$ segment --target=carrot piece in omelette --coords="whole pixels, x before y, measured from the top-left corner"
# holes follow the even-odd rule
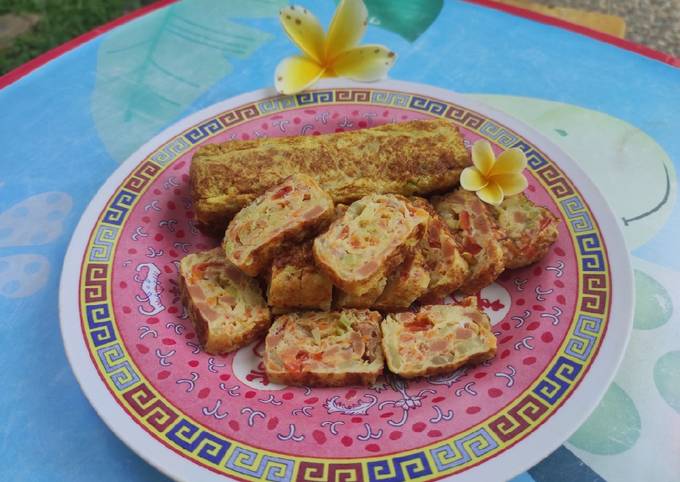
[[[229,261],[250,276],[255,276],[270,263],[279,250],[288,242],[299,242],[314,235],[329,224],[335,215],[334,204],[329,195],[320,188],[316,181],[307,175],[299,174],[289,177],[280,184],[268,190],[240,211],[236,215],[227,228],[222,246]]]
[[[385,288],[382,293],[373,304],[372,307],[383,311],[398,311],[408,309],[412,303],[422,296],[427,291],[430,280],[430,275],[428,271],[425,267],[425,261],[422,252],[417,249],[413,254],[409,255],[405,261],[388,278]]]
[[[495,281],[505,268],[503,246],[501,242],[503,235],[496,224],[494,219],[487,210],[484,203],[474,193],[461,189],[443,196],[433,198],[433,204],[436,210],[453,234],[470,269],[468,274],[460,289],[464,293],[473,294]]]
[[[345,310],[341,311],[292,313],[277,317],[266,338],[264,364],[269,379],[274,382],[291,385],[319,386],[368,385],[373,383],[383,371],[384,361],[380,341],[380,322],[382,318],[379,313],[367,310]]]
[[[430,217],[424,234],[418,247],[423,254],[425,268],[429,275],[429,281],[426,292],[427,298],[437,298],[451,294],[461,286],[467,277],[469,272],[468,264],[463,257],[460,249],[452,233],[430,203],[421,198],[415,197],[410,199],[414,205],[427,211]]]
[[[222,248],[216,248],[212,250],[189,254],[180,261],[180,287],[182,300],[187,309],[199,339],[206,352],[216,354],[231,352],[249,343],[265,333],[271,322],[270,312],[257,281],[247,276],[226,260]]]
[[[399,311],[407,308],[426,291],[430,278],[429,274],[425,268],[422,254],[418,250],[407,256],[405,261],[387,278],[383,278],[383,282],[376,285],[376,289],[360,296],[351,295],[338,289],[335,290],[335,308],[372,308],[384,311]]]
[[[317,264],[329,277],[336,286],[351,295],[361,296],[375,289],[414,249],[422,236],[428,217],[426,212],[411,205],[407,199],[401,196],[376,194],[367,196],[349,206],[344,215],[333,222],[327,231],[316,238],[314,242],[314,257]]]
[[[382,344],[388,368],[394,373],[406,378],[449,373],[466,364],[475,364],[492,358],[496,352],[496,339],[491,331],[488,316],[477,309],[475,298],[468,298],[465,305],[443,305],[423,306],[418,313],[408,312],[387,315],[381,326],[383,335]]]
[[[508,269],[520,268],[536,262],[544,256],[550,247],[557,240],[559,219],[548,209],[537,205],[527,198],[524,193],[508,197],[498,206],[487,206],[488,209],[505,235],[502,243],[505,255],[505,264]]]

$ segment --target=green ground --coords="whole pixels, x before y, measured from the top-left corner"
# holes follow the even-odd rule
[[[30,31],[22,34],[14,39],[5,47],[0,50],[0,75],[24,63],[38,55],[75,37],[124,14],[152,2],[154,0],[0,0],[0,16],[5,14],[24,15],[39,15],[39,20]]]

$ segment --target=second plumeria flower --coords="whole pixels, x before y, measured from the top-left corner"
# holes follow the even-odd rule
[[[286,33],[301,51],[304,55],[285,58],[278,65],[275,72],[275,86],[278,92],[288,95],[299,92],[309,87],[322,77],[344,77],[358,81],[375,81],[384,78],[396,59],[396,54],[383,45],[366,45],[358,46],[368,23],[368,11],[362,0],[342,0],[336,10],[327,34],[315,16],[305,8],[293,5],[280,10],[280,20]]]
[[[460,179],[461,186],[466,190],[475,192],[480,199],[488,204],[497,205],[501,204],[504,198],[523,192],[528,187],[528,182],[522,173],[527,164],[526,156],[522,150],[515,148],[504,151],[497,159],[489,142],[485,140],[478,140],[473,145],[471,154],[473,165],[464,169]]]

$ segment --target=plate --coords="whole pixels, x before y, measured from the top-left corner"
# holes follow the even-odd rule
[[[86,396],[109,427],[138,454],[172,478],[179,480],[368,481],[429,480],[454,476],[460,481],[507,479],[538,462],[561,444],[584,420],[603,395],[622,357],[632,326],[632,277],[628,256],[616,220],[594,185],[570,158],[527,126],[462,96],[429,86],[392,81],[370,84],[326,81],[310,92],[284,97],[265,89],[224,101],[182,120],[143,146],[112,175],[88,206],[74,234],[66,256],[60,290],[61,327],[68,358]],[[222,357],[203,353],[179,297],[177,274],[179,260],[187,253],[216,246],[219,241],[201,235],[195,225],[188,185],[191,155],[200,144],[283,135],[315,135],[436,116],[457,124],[468,143],[485,137],[497,151],[518,146],[528,157],[529,197],[552,210],[561,220],[559,238],[544,259],[529,268],[508,272],[478,295],[480,304],[491,318],[499,352],[492,361],[448,375],[410,381],[387,375],[371,387],[299,388],[270,384],[263,370],[261,342]]]

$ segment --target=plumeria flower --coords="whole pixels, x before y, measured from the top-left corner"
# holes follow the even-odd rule
[[[501,204],[505,197],[515,195],[527,189],[528,183],[522,172],[526,166],[527,162],[524,152],[518,148],[514,148],[504,151],[497,159],[489,142],[485,140],[477,140],[471,148],[473,166],[465,168],[461,174],[460,183],[464,189],[475,192],[480,199],[488,204],[497,205]]]
[[[358,81],[375,81],[384,78],[396,59],[396,54],[383,45],[369,45],[357,46],[368,24],[368,11],[362,0],[342,0],[336,10],[326,35],[317,18],[305,8],[293,5],[280,10],[280,20],[287,34],[301,51],[303,55],[285,58],[278,65],[275,72],[275,86],[278,92],[288,95],[299,92],[309,87],[322,77],[334,77],[339,76]]]

